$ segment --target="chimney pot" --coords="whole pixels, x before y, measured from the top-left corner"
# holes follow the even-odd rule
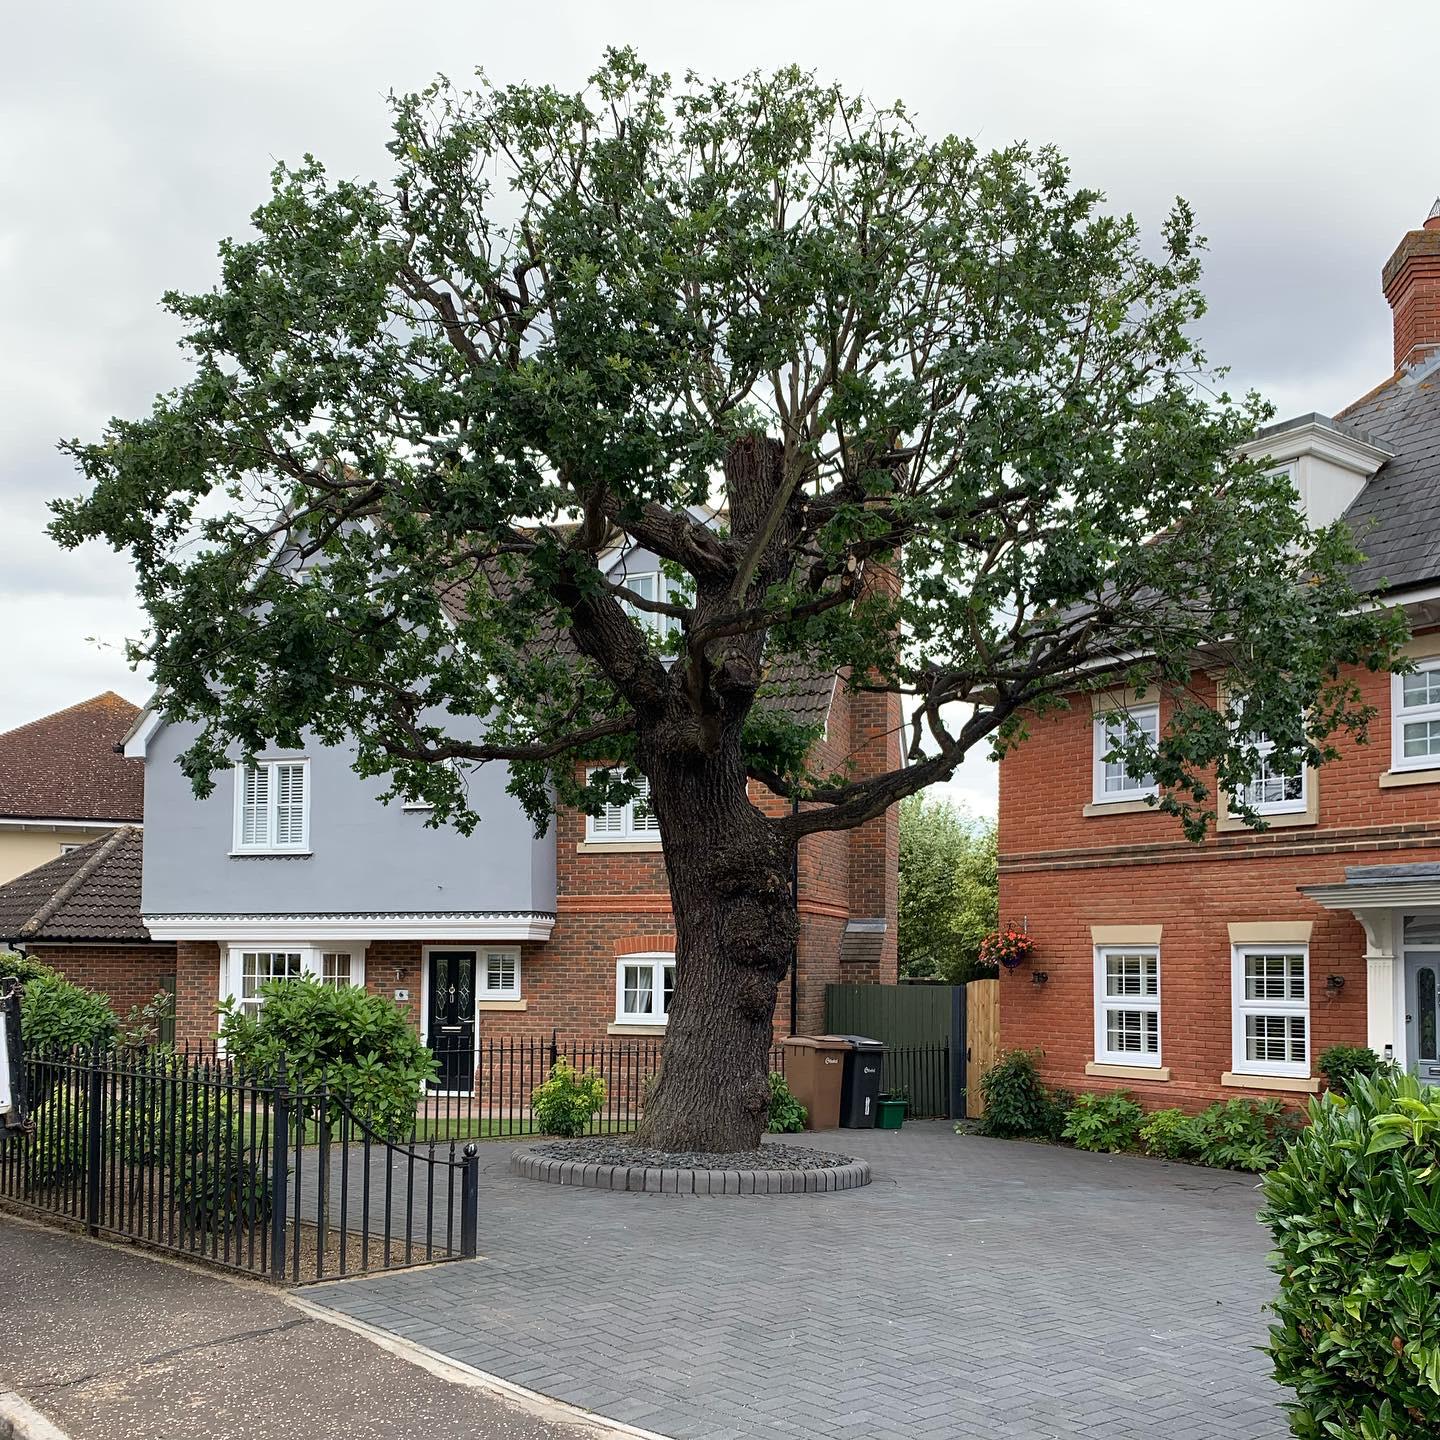
[[[1432,230],[1440,229],[1440,197],[1436,198],[1423,224],[1423,229]]]

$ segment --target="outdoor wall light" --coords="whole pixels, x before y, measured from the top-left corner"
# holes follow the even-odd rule
[[[1326,986],[1327,991],[1332,993],[1337,992],[1344,988],[1345,982],[1345,976],[1336,974],[1327,975]]]
[[[1032,974],[1032,983],[1038,985],[1043,985],[1047,983],[1049,978],[1047,972],[1043,971],[1034,971]]]

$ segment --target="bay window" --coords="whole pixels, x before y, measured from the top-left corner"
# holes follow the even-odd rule
[[[328,986],[339,988],[364,984],[364,953],[356,948],[326,948],[308,945],[230,945],[227,949],[221,988],[222,998],[228,996],[237,1000],[241,1011],[253,1017],[258,1014],[264,1003],[261,987],[270,981],[289,980],[308,976]]]

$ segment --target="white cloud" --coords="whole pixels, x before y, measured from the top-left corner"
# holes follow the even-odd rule
[[[1338,409],[1389,369],[1389,321],[1378,287],[1378,267],[1428,207],[1437,180],[1427,145],[1406,142],[1399,98],[1428,94],[1440,16],[1414,6],[1357,12],[1337,1],[1184,7],[1050,1],[1008,6],[916,0],[882,13],[856,0],[753,0],[706,7],[651,3],[552,3],[528,9],[439,0],[418,10],[376,0],[214,6],[163,0],[51,0],[7,13],[0,74],[0,452],[1,728],[112,685],[140,695],[145,684],[84,636],[133,634],[139,623],[122,566],[107,554],[62,555],[42,533],[46,498],[75,492],[78,481],[53,444],[62,435],[94,436],[110,414],[137,414],[184,373],[160,292],[206,286],[214,275],[216,241],[243,230],[275,159],[314,151],[337,173],[385,176],[386,91],[419,87],[440,70],[459,80],[481,65],[497,78],[578,82],[606,44],[634,42],[653,65],[726,74],[797,60],[882,98],[902,95],[929,130],[971,134],[986,145],[1021,137],[1054,142],[1074,159],[1075,175],[1153,227],[1177,192],[1190,197],[1213,244],[1205,334],[1214,359],[1233,366],[1235,386],[1259,385],[1283,412]],[[987,762],[976,759],[954,784],[981,810],[994,794]]]

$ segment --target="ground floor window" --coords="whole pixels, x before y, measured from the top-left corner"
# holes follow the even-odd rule
[[[656,953],[621,956],[617,961],[617,1023],[664,1025],[667,1021],[674,989],[675,963],[673,954]]]
[[[519,951],[514,949],[497,949],[485,951],[481,997],[482,1002],[487,1001],[519,1000],[521,996],[521,963]]]
[[[1238,1073],[1309,1076],[1308,947],[1302,946],[1235,946],[1232,963],[1233,1070]]]
[[[1153,946],[1100,947],[1096,951],[1095,982],[1095,1057],[1100,1062],[1155,1067],[1160,1066],[1160,989],[1158,948]]]
[[[352,948],[328,949],[313,945],[298,945],[270,948],[233,945],[227,947],[225,972],[221,986],[221,995],[236,998],[243,1013],[254,1016],[264,1004],[260,989],[266,982],[310,975],[324,984],[339,987],[363,984],[364,951]]]

